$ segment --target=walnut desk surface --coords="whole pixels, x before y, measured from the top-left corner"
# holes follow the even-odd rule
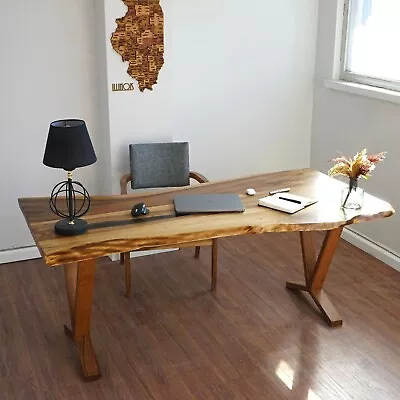
[[[90,320],[95,263],[95,259],[113,253],[169,247],[192,242],[245,234],[296,231],[300,232],[304,271],[304,283],[286,282],[286,288],[308,292],[330,326],[342,325],[342,320],[322,288],[337,244],[344,226],[389,217],[395,213],[390,204],[366,193],[362,210],[344,210],[340,208],[340,194],[344,184],[313,169],[302,169],[250,176],[237,179],[212,182],[187,187],[135,194],[110,196],[92,196],[90,212],[84,216],[91,227],[87,233],[73,237],[61,237],[55,234],[54,225],[58,218],[50,210],[47,198],[20,198],[19,204],[38,248],[46,264],[52,266],[64,264],[68,298],[70,306],[72,329],[66,328],[66,333],[75,341],[79,352],[84,379],[97,379],[100,375],[96,357],[90,341]],[[209,214],[174,217],[173,198],[177,192],[190,194],[211,193],[239,193],[246,209],[244,213]],[[319,199],[317,203],[292,215],[258,206],[258,199],[267,195],[269,191],[290,186],[291,193]],[[130,212],[133,204],[144,201],[151,211],[149,215],[138,218],[148,221],[137,221],[132,218]],[[318,256],[315,254],[311,231],[326,231],[325,239]],[[245,194],[247,188],[254,188],[257,192],[254,197]]]
[[[72,237],[60,237],[54,233],[54,224],[59,218],[51,212],[47,198],[25,198],[19,199],[20,206],[36,243],[46,264],[52,266],[94,258],[125,251],[154,248],[166,245],[244,234],[291,231],[329,230],[345,225],[391,216],[395,212],[390,204],[366,194],[364,205],[361,211],[344,210],[340,209],[340,190],[344,185],[315,170],[304,169],[245,177],[239,179],[214,182],[171,190],[163,190],[155,194],[143,193],[131,195],[101,196],[92,196],[90,212],[83,217],[91,224],[106,221],[132,221],[130,210],[135,203],[143,200],[152,212],[148,216],[140,217],[151,219],[143,223],[136,223],[90,230],[84,235]],[[239,193],[246,209],[244,213],[234,213],[207,215],[193,215],[167,219],[152,219],[152,217],[162,215],[174,215],[173,199],[178,189],[180,193]],[[292,215],[258,206],[258,199],[267,195],[269,191],[284,187],[291,187],[291,193],[318,198],[318,203]],[[249,186],[257,191],[256,196],[249,196],[244,193]]]

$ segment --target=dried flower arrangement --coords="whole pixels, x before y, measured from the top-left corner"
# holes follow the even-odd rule
[[[353,157],[351,158],[342,157],[336,158],[330,161],[337,163],[328,171],[328,176],[334,176],[339,175],[348,177],[350,179],[348,193],[342,205],[344,208],[352,190],[356,190],[358,185],[358,179],[361,177],[365,179],[368,179],[375,168],[375,165],[385,159],[386,152],[383,152],[368,156],[366,148],[362,150]]]

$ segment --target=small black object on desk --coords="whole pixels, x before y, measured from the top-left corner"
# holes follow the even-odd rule
[[[280,196],[279,199],[288,201],[299,204],[301,204],[303,203],[299,200],[289,198],[283,197]]]
[[[141,215],[146,215],[150,213],[150,210],[146,207],[145,203],[136,203],[132,208],[131,213],[133,217],[137,217]]]

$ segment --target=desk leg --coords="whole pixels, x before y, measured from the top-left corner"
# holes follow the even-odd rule
[[[212,279],[211,287],[212,291],[216,291],[217,286],[218,266],[218,243],[217,239],[212,239],[212,248],[211,253],[212,251],[211,274],[211,281]]]
[[[70,312],[72,330],[64,325],[64,330],[67,336],[73,341],[78,349],[83,377],[85,381],[91,381],[100,378],[100,372],[95,352],[92,346],[90,335],[90,326],[94,280],[95,266],[95,259],[77,263],[64,265],[66,288]]]
[[[124,263],[123,261],[125,272],[125,296],[129,298],[131,293],[131,265],[130,252],[125,252],[127,253],[121,253],[122,256],[123,254]]]
[[[305,278],[305,283],[298,283],[286,282],[286,287],[292,290],[308,292],[323,315],[325,319],[331,327],[341,326],[343,322],[328,296],[323,289],[323,285],[325,280],[338,243],[343,229],[343,226],[327,232],[317,260],[316,261],[312,237],[312,232],[300,232],[301,243]]]

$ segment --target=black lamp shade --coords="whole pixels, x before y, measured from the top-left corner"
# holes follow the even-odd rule
[[[97,158],[84,121],[76,119],[68,119],[66,120],[60,120],[52,122],[50,126],[43,160],[43,164],[50,167],[57,168],[61,168],[67,171],[72,171],[76,168],[90,165],[96,162]]]

